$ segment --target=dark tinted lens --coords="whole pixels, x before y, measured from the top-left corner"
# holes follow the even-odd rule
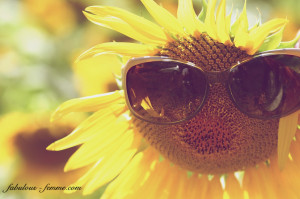
[[[300,57],[289,55],[268,55],[270,56],[257,57],[236,67],[231,70],[231,74],[229,78],[229,86],[235,102],[241,110],[251,116],[266,119],[285,115],[299,108],[300,102]]]
[[[201,70],[188,65],[173,61],[171,62],[156,61],[141,64],[130,68],[127,74],[127,92],[130,104],[134,112],[139,116],[147,121],[159,123],[169,123],[181,121],[190,117],[200,109],[206,90],[206,82],[205,77]]]

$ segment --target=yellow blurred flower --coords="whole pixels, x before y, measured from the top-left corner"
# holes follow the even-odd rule
[[[100,187],[109,183],[103,198],[216,198],[300,198],[299,186],[300,182],[299,162],[300,133],[296,133],[299,111],[279,120],[262,121],[246,119],[243,117],[229,118],[229,122],[220,122],[215,119],[198,120],[194,119],[184,124],[172,125],[157,125],[141,121],[131,115],[125,103],[124,94],[122,90],[93,96],[73,99],[62,104],[53,115],[52,120],[56,121],[73,112],[95,112],[84,121],[68,136],[51,144],[48,150],[62,150],[78,145],[82,145],[71,157],[64,169],[68,171],[90,165],[91,169],[73,184],[84,187],[83,194],[90,194]],[[161,55],[192,62],[208,70],[212,67],[215,71],[222,67],[228,68],[235,63],[251,56],[256,52],[294,45],[298,38],[288,43],[281,43],[282,33],[287,21],[286,19],[274,19],[262,24],[257,24],[249,28],[245,4],[243,11],[231,26],[231,13],[226,15],[226,1],[222,0],[215,13],[217,0],[203,1],[203,9],[198,17],[194,11],[192,0],[179,0],[177,18],[152,0],[140,0],[159,25],[119,8],[106,6],[89,6],[84,12],[88,19],[97,24],[117,31],[134,39],[140,43],[118,42],[101,43],[80,55],[79,60],[106,55],[120,56],[120,63],[111,63],[120,66],[131,57]],[[194,141],[201,144],[190,148],[187,140],[180,139],[186,132],[195,135]],[[233,109],[223,110],[222,105],[216,104],[216,111],[237,112]],[[224,146],[224,152],[219,154],[214,143]],[[202,126],[201,133],[208,135],[205,140],[197,133]],[[234,146],[235,150],[227,150],[226,143]],[[211,113],[204,109],[204,112],[213,118],[215,112]],[[229,99],[223,98],[224,104],[230,104]],[[217,54],[221,54],[222,60],[213,56]],[[231,123],[237,130],[233,131],[229,126]],[[214,128],[219,126],[220,132]],[[223,93],[222,89],[215,92]],[[223,129],[229,127],[229,132]],[[278,142],[278,156],[276,154]],[[252,125],[246,125],[249,121]]]
[[[64,0],[42,0],[44,1],[36,0],[24,0],[25,6],[32,15],[35,16],[35,19],[39,20],[49,31],[55,33],[53,34],[61,35],[67,33],[68,33],[73,30],[73,29],[76,24],[76,16],[69,2]]]
[[[55,140],[60,138],[66,135],[73,130],[78,123],[78,119],[74,118],[58,122],[54,125],[49,123],[49,114],[40,114],[42,113],[32,114],[15,112],[4,115],[0,119],[1,136],[0,143],[1,148],[0,153],[0,165],[1,169],[0,176],[7,175],[1,183],[0,183],[3,190],[11,184],[22,186],[26,184],[29,186],[45,187],[48,183],[52,186],[67,186],[82,174],[82,171],[76,171],[69,173],[64,173],[63,168],[68,158],[76,149],[70,149],[66,151],[57,153],[57,152],[46,151],[45,147]],[[26,194],[32,194],[41,195],[38,191],[29,193],[28,190]],[[8,196],[8,193],[0,193]],[[50,192],[47,194],[54,194]]]

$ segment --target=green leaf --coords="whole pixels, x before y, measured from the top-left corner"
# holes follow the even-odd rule
[[[286,42],[281,42],[277,48],[277,49],[288,48],[294,48],[297,42],[299,41],[300,37],[300,33],[298,33],[298,34],[293,40]]]
[[[262,51],[272,50],[277,48],[282,40],[284,27],[282,28],[277,32],[269,36],[265,39],[263,43],[259,49],[260,53]]]
[[[203,22],[205,21],[206,14],[207,10],[207,4],[206,0],[203,0],[202,3],[202,9],[199,15],[198,14],[198,19]]]

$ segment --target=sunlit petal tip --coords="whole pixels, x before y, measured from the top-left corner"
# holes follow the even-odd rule
[[[210,37],[217,40],[217,27],[215,17],[215,12],[217,0],[212,0],[208,1],[207,11],[206,13],[205,22],[204,22],[207,29],[207,32]]]
[[[56,121],[60,120],[63,116],[61,108],[60,107],[62,106],[59,107],[52,113],[50,118],[50,122],[53,123]]]
[[[108,9],[104,9],[101,7],[89,7],[89,11],[82,11],[87,18],[87,19],[96,24],[116,31],[140,42],[151,45],[161,45],[165,44],[166,40],[165,35],[161,28],[155,24],[145,19],[122,9],[111,7],[103,7]]]
[[[257,51],[263,43],[266,37],[270,34],[278,31],[286,25],[288,21],[287,19],[277,18],[279,19],[273,19],[263,24],[255,29],[251,32],[250,32],[249,36],[253,42],[254,41],[255,41],[253,47],[252,52]]]
[[[124,102],[124,94],[122,90],[118,90],[116,91],[102,94],[91,96],[72,99],[68,101],[65,102],[58,107],[51,116],[51,121],[54,122],[60,119],[66,115],[73,112],[94,112],[98,110],[101,108],[109,106],[112,103],[119,103]]]
[[[265,39],[263,43],[259,48],[259,50],[260,52],[270,50],[275,49],[279,46],[281,41],[282,41],[283,33],[285,27],[282,27],[279,31],[271,35],[266,38]]]
[[[52,143],[48,146],[47,146],[46,150],[51,151],[58,151],[56,148],[56,142],[55,142],[53,143]]]
[[[232,43],[229,34],[229,30],[228,23],[226,20],[226,0],[222,0],[224,1],[221,1],[217,11],[216,25],[217,29],[217,35],[218,41],[225,44],[226,45],[232,45]]]
[[[155,1],[151,0],[141,0],[141,1],[150,14],[155,20],[157,23],[163,27],[169,32],[173,34],[181,34],[179,35],[185,34],[182,26],[176,18],[168,11],[161,6],[156,3]]]
[[[228,15],[227,14],[225,21],[226,19],[226,31],[229,35],[230,38],[231,34],[230,31],[231,25],[231,21],[233,10],[233,2],[231,8],[231,9]]]
[[[192,0],[179,0],[178,3],[178,9],[177,13],[178,21],[184,26],[187,33],[193,35],[196,29],[197,31],[204,32],[205,30],[205,26],[198,18],[193,7],[193,3]]]
[[[298,119],[300,111],[294,113],[284,117],[280,119],[279,123],[278,138],[278,164],[280,169],[282,170],[284,167],[288,158],[288,156],[290,149],[290,145],[297,131]]]
[[[104,6],[92,6],[85,9],[90,12],[98,15],[102,17],[112,16],[123,20],[131,26],[133,26],[135,30],[151,39],[156,40],[166,41],[166,38],[161,27],[149,21],[142,17],[133,14],[125,10],[116,7]]]
[[[154,55],[157,53],[158,49],[155,47],[151,45],[142,44],[138,43],[124,42],[109,42],[105,43],[99,44],[91,48],[80,55],[77,59],[77,61],[78,61],[97,56],[104,54],[114,54],[118,55],[134,57],[150,55]]]

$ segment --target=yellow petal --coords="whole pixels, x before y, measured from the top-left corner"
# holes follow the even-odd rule
[[[157,25],[142,17],[133,14],[123,9],[107,6],[91,6],[87,8],[86,7],[86,11],[93,13],[100,17],[104,17],[111,16],[122,19],[123,20],[131,26],[137,31],[142,34],[151,39],[166,42],[167,38],[163,30]]]
[[[249,38],[251,39],[250,43],[251,41],[253,43],[253,47],[247,51],[250,54],[254,54],[259,48],[262,44],[265,39],[269,34],[277,31],[284,27],[288,21],[285,19],[273,19],[263,24],[255,29],[251,32],[250,31]]]
[[[168,195],[169,198],[180,199],[185,198],[186,194],[188,179],[187,173],[186,170],[184,170],[176,166],[173,166],[173,173],[172,171],[170,172],[173,178],[172,180],[171,177],[168,177],[169,184],[168,182],[169,187],[166,187],[166,191],[167,189],[169,193]],[[163,182],[162,186],[164,186],[165,182]]]
[[[104,54],[117,54],[125,56],[137,57],[144,56],[149,56],[154,55],[157,53],[157,49],[154,47],[149,45],[143,44],[139,44],[127,42],[106,42],[108,43],[103,43],[95,46],[86,51],[80,55],[76,61],[77,62],[81,60],[96,56],[98,56]]]
[[[115,199],[126,198],[125,196],[129,195],[137,190],[142,184],[145,178],[146,180],[148,175],[149,177],[149,172],[151,171],[151,167],[157,163],[158,159],[158,154],[153,148],[149,148],[145,151],[141,152],[134,156],[132,160],[128,165],[116,179],[109,184],[103,195],[103,199]]]
[[[279,168],[282,169],[283,169],[288,158],[290,147],[291,142],[297,130],[298,118],[300,111],[299,111],[282,118],[281,118],[279,122],[278,139],[278,160]]]
[[[269,166],[264,163],[260,163],[258,167],[256,172],[258,173],[256,175],[260,176],[260,185],[263,189],[261,191],[263,198],[269,198],[276,199],[278,195],[276,192],[276,186],[278,186],[277,182],[272,179],[272,178]]]
[[[208,7],[205,20],[205,25],[207,32],[211,38],[212,37],[213,39],[217,39],[217,28],[215,18],[215,12],[216,4],[216,0],[211,0],[209,1],[208,2]]]
[[[238,19],[233,26],[237,25],[237,29],[236,31],[234,40],[235,46],[240,47],[245,47],[249,39],[249,35],[248,30],[249,26],[248,21],[246,7],[246,0],[245,1],[243,10]]]
[[[174,191],[173,187],[174,183],[175,182],[179,183],[178,178],[178,172],[174,169],[176,168],[169,165],[171,164],[167,161],[165,161],[158,163],[157,166],[145,184],[140,191],[141,194],[143,190],[147,191],[148,198],[172,198],[176,199],[177,194],[177,190],[175,189]],[[150,189],[146,190],[146,187],[150,187],[154,188],[152,190]]]
[[[229,27],[227,27],[228,23],[226,20],[226,0],[222,0],[220,3],[219,8],[218,6],[217,17],[216,23],[217,29],[217,35],[218,41],[222,43],[231,45],[232,44],[231,40],[229,36]]]
[[[233,174],[229,174],[227,177],[226,181],[225,190],[227,193],[230,199],[238,199],[243,198],[243,192],[241,188],[240,184],[236,178]]]
[[[271,158],[271,163],[269,169],[266,170],[269,171],[269,177],[270,175],[272,179],[271,182],[281,182],[279,186],[278,183],[276,183],[275,191],[277,196],[278,196],[278,199],[285,198],[293,199],[297,199],[300,197],[297,197],[295,192],[293,190],[293,185],[290,184],[290,179],[289,179],[291,176],[287,175],[290,171],[292,173],[292,177],[292,178],[296,177],[296,179],[299,183],[299,178],[295,172],[299,172],[299,169],[294,168],[290,168],[289,161],[287,163],[286,168],[282,171],[279,169],[276,158],[272,159]],[[297,188],[299,191],[299,186]],[[297,184],[298,183],[294,184],[297,185]]]
[[[135,153],[136,153],[136,149],[130,149],[128,150],[114,153],[104,159],[102,159],[95,164],[93,168],[90,169],[90,170],[71,186],[81,186],[86,185],[83,189],[83,195],[91,194],[93,192],[100,187],[104,185],[116,177],[124,168],[132,158]],[[72,191],[64,191],[67,193],[72,193]]]
[[[142,195],[148,196],[149,199],[152,198],[158,198],[162,193],[161,189],[168,192],[168,190],[166,190],[164,186],[168,181],[168,177],[172,177],[171,176],[169,172],[171,171],[172,173],[172,169],[168,161],[164,161],[156,164],[152,171],[150,171],[149,177],[145,180],[137,190],[129,197],[127,198],[138,198]],[[151,189],[148,188],[151,187]]]
[[[223,194],[222,185],[221,187],[220,178],[218,175],[215,175],[213,179],[210,181],[207,192],[207,196],[204,198],[210,198],[208,197],[215,198],[222,198]]]
[[[300,168],[300,141],[296,136],[296,140],[294,141],[292,141],[290,149],[290,152],[292,156],[293,160],[298,167]],[[297,136],[297,134],[300,135],[300,133],[296,133]]]
[[[65,171],[68,171],[83,167],[87,165],[91,164],[110,154],[116,150],[121,150],[128,149],[132,144],[134,136],[133,132],[128,130],[129,125],[124,123],[112,123],[109,127],[104,129],[105,130],[99,129],[93,133],[97,135],[87,141],[72,155],[65,166]]]
[[[152,0],[141,0],[141,1],[150,14],[156,21],[159,24],[163,27],[169,32],[176,35],[176,34],[183,35],[185,34],[184,30],[182,26],[176,18],[168,11],[162,7],[160,6]]]
[[[196,198],[210,198],[210,197],[206,195],[209,195],[209,192],[208,191],[210,182],[208,181],[208,177],[207,175],[203,175],[200,177],[199,177],[195,175],[194,177],[197,178],[195,185],[194,185]]]
[[[128,21],[124,21],[129,18],[129,16],[125,14],[126,15],[122,15],[121,14],[122,18],[115,16],[103,14],[104,15],[95,14],[88,11],[83,11],[84,15],[92,22],[98,25],[115,30],[131,38],[146,44],[157,45],[164,45],[166,42],[166,40],[159,40],[152,38],[150,38],[145,35],[140,31],[137,30],[141,29],[136,27],[141,24],[139,20],[139,24],[133,24],[136,22]]]
[[[247,168],[249,169],[245,170],[245,173],[243,181],[243,189],[247,191],[250,199],[264,199],[262,193],[263,185],[259,182],[261,182],[260,175],[258,175],[257,170],[257,168],[253,167],[251,168]],[[254,182],[256,183],[253,183]]]
[[[300,180],[299,182],[300,176],[300,172],[299,168],[293,161],[289,160],[288,160],[285,167],[283,171],[281,171],[281,175],[284,180],[285,181],[286,181],[289,187],[290,191],[294,193],[296,196],[296,198],[300,198],[300,188],[299,190],[300,184]]]
[[[178,8],[177,15],[178,19],[180,22],[185,28],[187,33],[194,35],[195,32],[204,32],[205,30],[205,26],[198,18],[194,10],[192,0],[179,0],[178,3]]]
[[[101,108],[106,107],[114,103],[117,104],[124,102],[124,98],[123,91],[119,90],[121,91],[110,92],[108,93],[91,96],[78,98],[69,100],[60,105],[55,111],[52,115],[51,120],[53,121],[61,119],[63,117],[68,114],[72,112],[94,112],[100,109]]]
[[[228,15],[227,15],[225,20],[227,21],[225,21],[226,25],[226,31],[229,35],[230,38],[230,30],[231,24],[231,20],[233,9],[233,7]]]
[[[114,105],[103,108],[95,113],[85,120],[75,129],[74,129],[72,133],[65,137],[57,141],[56,141],[47,147],[47,150],[55,150],[53,151],[61,150],[75,146],[81,144],[86,141],[95,137],[96,133],[102,129],[103,131],[106,130],[110,132],[109,129],[109,125],[114,124],[118,118],[120,114],[124,113],[124,105]],[[121,116],[124,117],[126,116]]]

